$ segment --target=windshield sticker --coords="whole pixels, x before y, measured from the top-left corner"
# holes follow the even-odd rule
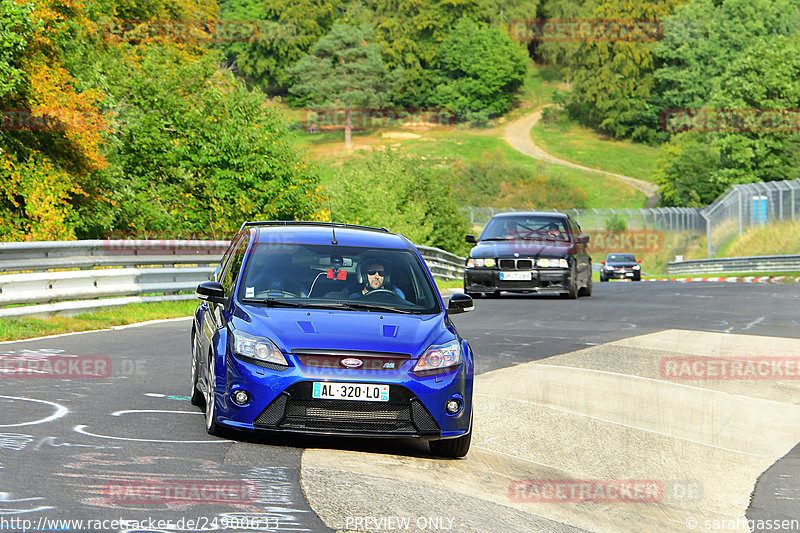
[[[255,288],[253,287],[246,287],[246,295],[244,295],[248,298],[252,298],[255,297]]]

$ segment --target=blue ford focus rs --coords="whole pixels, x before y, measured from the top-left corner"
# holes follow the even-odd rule
[[[191,335],[192,403],[204,408],[207,432],[217,435],[228,429],[365,437],[414,437],[429,441],[432,454],[448,457],[462,457],[469,451],[472,421],[473,356],[469,345],[459,334],[448,316],[473,309],[472,298],[462,294],[452,296],[446,309],[428,269],[414,245],[404,237],[382,229],[340,224],[305,222],[248,222],[242,226],[224,255],[212,281],[201,283],[196,290],[200,303],[196,311]]]

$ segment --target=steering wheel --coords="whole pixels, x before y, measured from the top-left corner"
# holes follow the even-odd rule
[[[376,294],[388,294],[396,298],[401,300],[406,301],[406,300],[394,291],[387,289],[375,289],[364,294],[359,297],[360,299],[369,298]]]

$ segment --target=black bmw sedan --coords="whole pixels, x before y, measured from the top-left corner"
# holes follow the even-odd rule
[[[584,234],[578,224],[568,214],[540,212],[514,212],[495,215],[486,226],[478,238],[473,235],[466,235],[466,241],[475,244],[467,260],[464,279],[464,292],[472,296],[488,295],[496,296],[503,292],[557,294],[572,299],[582,296],[590,296],[592,292],[592,268],[588,248],[589,236]]]

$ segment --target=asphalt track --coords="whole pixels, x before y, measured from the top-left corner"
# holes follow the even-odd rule
[[[29,361],[90,360],[109,374],[95,379],[22,378],[5,371],[0,379],[0,530],[137,531],[690,531],[748,531],[747,520],[770,520],[770,531],[796,531],[800,513],[800,379],[676,379],[664,374],[664,361],[679,358],[736,357],[800,357],[798,314],[800,287],[794,284],[656,283],[595,283],[595,296],[574,301],[532,296],[479,299],[474,312],[453,318],[477,354],[475,426],[472,451],[464,460],[432,459],[419,442],[239,435],[236,442],[207,437],[199,411],[188,403],[188,319],[120,329],[0,345],[0,361],[5,369]],[[562,488],[588,484],[594,488],[635,482],[658,489],[655,498],[585,499],[544,494],[545,480],[558,480]],[[230,491],[188,500],[168,491],[206,486],[210,481]],[[85,523],[83,528],[52,523],[56,520],[129,520],[127,527]],[[789,528],[773,528],[781,518],[789,521]]]

